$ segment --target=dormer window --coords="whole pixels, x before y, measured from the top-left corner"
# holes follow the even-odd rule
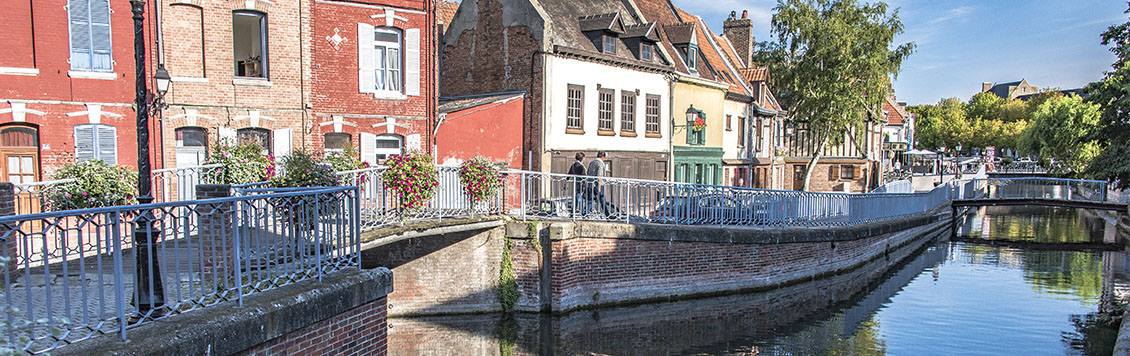
[[[697,72],[697,63],[698,51],[697,47],[693,46],[688,46],[686,50],[687,56],[686,60],[688,68],[693,72]]]
[[[649,44],[643,43],[645,44],[641,44],[640,51],[640,59],[646,61],[651,61],[652,59],[652,48],[650,44]]]
[[[614,37],[607,34],[603,36],[603,52],[612,54],[616,52],[616,48],[615,41]]]

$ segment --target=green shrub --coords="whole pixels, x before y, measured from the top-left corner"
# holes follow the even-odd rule
[[[340,185],[340,178],[336,175],[334,170],[329,163],[317,160],[307,153],[302,151],[297,151],[283,158],[281,164],[281,173],[271,179],[272,186],[279,187],[306,187],[329,186],[336,186]]]
[[[215,147],[210,154],[206,164],[219,164],[223,166],[215,170],[210,178],[215,184],[245,184],[266,181],[273,177],[275,169],[272,156],[262,154],[263,148],[256,143],[231,144],[220,142],[212,146]]]
[[[332,152],[326,155],[323,159],[324,162],[330,165],[333,170],[338,172],[355,170],[367,168],[370,166],[368,162],[364,162],[356,157],[356,152],[352,146],[348,146],[341,152]]]
[[[437,171],[431,156],[417,152],[403,155],[390,156],[386,161],[388,168],[383,174],[385,184],[401,201],[401,209],[414,210],[421,208],[432,198],[438,187]]]
[[[134,204],[136,195],[137,173],[120,166],[111,166],[99,160],[71,163],[64,167],[54,175],[53,179],[57,180],[66,179],[75,179],[74,182],[60,185],[48,192],[47,197],[52,211]]]

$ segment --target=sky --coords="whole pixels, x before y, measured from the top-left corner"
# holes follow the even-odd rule
[[[912,105],[937,103],[941,98],[956,97],[966,101],[981,90],[981,82],[1007,82],[1027,79],[1030,84],[1045,87],[1072,89],[1101,79],[1115,59],[1114,55],[1100,43],[1100,34],[1111,25],[1127,22],[1127,2],[1122,0],[1034,0],[1030,1],[1008,0],[975,1],[967,0],[889,0],[892,9],[899,8],[899,15],[905,27],[905,33],[896,38],[897,43],[912,42],[917,43],[917,50],[903,63],[902,70],[893,84],[897,99]],[[757,41],[776,40],[770,36],[771,19],[776,0],[671,0],[676,6],[703,17],[712,31],[721,34],[723,22],[731,11],[747,10],[754,21],[754,31]]]

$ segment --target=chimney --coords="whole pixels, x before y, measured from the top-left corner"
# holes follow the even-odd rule
[[[988,82],[983,82],[982,84],[982,88],[981,92],[987,92],[992,88],[993,84],[994,83]]]
[[[748,68],[753,66],[751,62],[755,40],[753,33],[753,21],[748,18],[748,11],[743,10],[741,19],[729,18],[724,22],[724,35],[733,45],[738,57],[741,62],[740,66],[744,68]]]

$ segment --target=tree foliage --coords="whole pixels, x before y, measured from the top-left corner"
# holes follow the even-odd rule
[[[1030,122],[1029,104],[1017,99],[1004,99],[990,93],[977,93],[967,104],[956,98],[941,99],[937,105],[920,105],[909,108],[916,115],[918,146],[926,149],[953,148],[960,144],[967,148],[981,147],[1016,148],[1018,144],[1019,134],[1025,130]]]
[[[1055,168],[1066,175],[1076,175],[1084,171],[1088,164],[1099,153],[1100,145],[1087,134],[1093,131],[1099,119],[1100,109],[1098,105],[1086,102],[1078,96],[1073,95],[1065,97],[1057,97],[1046,100],[1033,113],[1033,123],[1021,136],[1019,148],[1023,152],[1057,159],[1061,165]]]
[[[1087,101],[1101,106],[1101,114],[1095,129],[1090,133],[1092,138],[1105,147],[1089,165],[1086,173],[1094,177],[1119,182],[1119,188],[1130,188],[1130,21],[1122,24],[1110,26],[1101,36],[1101,44],[1111,46],[1111,51],[1116,54],[1117,59],[1112,65],[1113,70],[1106,73],[1102,81],[1089,84],[1085,89],[1088,94]]]
[[[874,117],[890,89],[891,77],[898,74],[902,61],[916,48],[913,43],[894,45],[894,37],[903,32],[903,25],[898,16],[898,10],[890,11],[884,2],[861,4],[854,0],[779,0],[772,21],[773,32],[778,40],[769,53],[758,54],[759,58],[769,58],[784,61],[770,65],[777,68],[778,86],[787,98],[786,107],[795,119],[809,122],[807,128],[820,144],[808,166],[804,187],[806,189],[819,155],[829,143],[839,144],[849,129],[860,126],[869,116]]]

